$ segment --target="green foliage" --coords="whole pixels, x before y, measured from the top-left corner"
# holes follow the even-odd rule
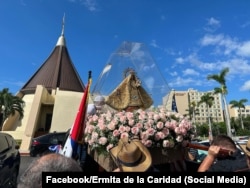
[[[225,122],[218,122],[220,123],[216,123],[212,126],[214,127],[213,130],[214,134],[215,133],[214,135],[222,134],[226,134],[227,132],[226,126]]]
[[[15,96],[11,93],[10,93],[8,88],[4,88],[1,92],[0,90],[0,128],[1,128],[4,122],[8,117],[12,115],[13,116],[17,111],[19,114],[19,119],[22,119],[24,115],[24,107],[25,103],[22,99],[17,96]]]
[[[230,120],[230,116],[228,110],[226,98],[225,96],[229,93],[228,92],[226,84],[226,80],[225,78],[226,76],[229,72],[229,68],[228,67],[224,68],[223,68],[219,74],[211,74],[207,76],[208,81],[209,80],[213,80],[220,84],[220,87],[215,87],[214,90],[214,94],[222,93],[222,98],[225,111],[226,124],[227,130],[227,134],[228,136],[232,136],[231,129]]]
[[[204,124],[196,126],[196,131],[198,136],[205,137],[203,136],[207,137],[208,136],[208,132],[209,128],[207,124]]]
[[[212,126],[212,130],[213,136],[215,136],[219,134],[226,134],[227,130],[226,131],[226,126],[225,122],[221,122],[217,123],[214,123]],[[196,128],[197,136],[206,137],[208,137],[209,128],[208,124],[205,123],[201,125],[197,125]]]
[[[250,130],[248,129],[239,129],[236,131],[236,135],[239,136],[243,136],[250,135]]]

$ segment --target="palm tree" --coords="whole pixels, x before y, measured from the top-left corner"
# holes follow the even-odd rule
[[[227,92],[228,94],[226,83],[225,77],[229,71],[229,68],[227,67],[223,69],[222,69],[220,73],[219,74],[215,74],[209,75],[207,77],[208,80],[212,80],[211,79],[216,81],[220,84],[220,88],[216,87],[215,89],[214,87],[214,94],[216,94],[220,93],[222,95],[223,105],[224,103],[225,114],[227,129],[227,135],[231,137],[232,135],[230,122],[230,118],[227,103],[226,98]]]
[[[209,136],[210,138],[208,139],[212,140],[213,139],[212,128],[211,123],[211,119],[210,115],[211,116],[209,111],[212,106],[214,101],[214,96],[213,98],[212,93],[208,92],[209,93],[204,93],[206,94],[202,95],[200,101],[198,103],[199,106],[200,104],[204,103],[206,104],[206,108],[208,113],[208,117],[209,131]]]
[[[194,101],[192,101],[189,106],[190,111],[191,115],[190,117],[191,117],[193,123],[195,124],[196,123],[195,118],[196,115],[200,113],[199,112],[197,108],[196,109],[197,103]]]
[[[245,109],[245,107],[244,103],[248,102],[248,100],[246,99],[242,99],[239,101],[234,100],[230,101],[231,106],[232,104],[231,108],[235,108],[235,107],[239,108],[239,113],[241,125],[242,129],[244,129],[244,126],[242,118],[241,109],[241,108]]]
[[[10,93],[8,88],[4,88],[1,92],[0,90],[0,112],[1,116],[0,121],[0,129],[1,129],[5,120],[11,115],[13,116],[17,111],[19,114],[19,119],[22,119],[24,115],[24,109],[23,111],[24,103],[25,103],[22,99],[17,96],[14,96]]]
[[[196,130],[196,124],[195,117],[198,113],[199,115],[199,111],[196,107],[197,105],[195,101],[192,101],[189,105],[189,109],[185,110],[188,111],[188,115],[190,118],[190,119],[192,122],[194,126],[195,132]]]

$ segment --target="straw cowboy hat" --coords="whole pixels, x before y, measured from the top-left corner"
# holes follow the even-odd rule
[[[151,166],[152,162],[152,158],[150,153],[148,149],[142,144],[140,140],[136,139],[121,138],[119,141],[117,146],[113,147],[110,151],[110,153],[113,159],[122,172],[144,172],[148,170]]]
[[[247,143],[243,145],[244,144],[239,144],[239,145],[244,153],[249,157],[250,157],[250,137]]]

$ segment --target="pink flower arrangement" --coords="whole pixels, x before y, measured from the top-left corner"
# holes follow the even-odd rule
[[[156,108],[158,109],[142,111],[144,110],[139,110],[132,112],[127,112],[123,111],[119,112],[110,112],[97,114],[92,116],[88,116],[86,124],[85,135],[85,140],[88,144],[91,150],[96,150],[100,154],[107,154],[112,147],[116,146],[120,138],[125,137],[129,137],[131,138],[136,137],[140,139],[143,144],[147,147],[159,147],[163,149],[173,148],[177,144],[182,142],[182,141],[191,139],[194,136],[193,131],[193,127],[190,121],[185,117],[179,113],[166,111],[165,109],[160,109]]]

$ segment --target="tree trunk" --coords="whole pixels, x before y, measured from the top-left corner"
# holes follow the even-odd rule
[[[211,109],[207,107],[208,114],[208,118],[209,130],[209,136],[208,134],[209,138],[209,141],[212,141],[213,139],[212,127],[211,122],[209,109]]]
[[[231,127],[230,122],[230,117],[227,104],[226,100],[225,95],[222,95],[224,105],[225,113],[226,123],[227,131],[227,135],[230,137],[232,137]]]
[[[195,111],[193,109],[193,115],[192,119],[194,119],[192,121],[194,125],[195,133],[196,131],[196,126],[195,115]]]
[[[244,129],[244,126],[241,112],[241,108],[239,108],[239,112],[241,125],[242,129]]]

